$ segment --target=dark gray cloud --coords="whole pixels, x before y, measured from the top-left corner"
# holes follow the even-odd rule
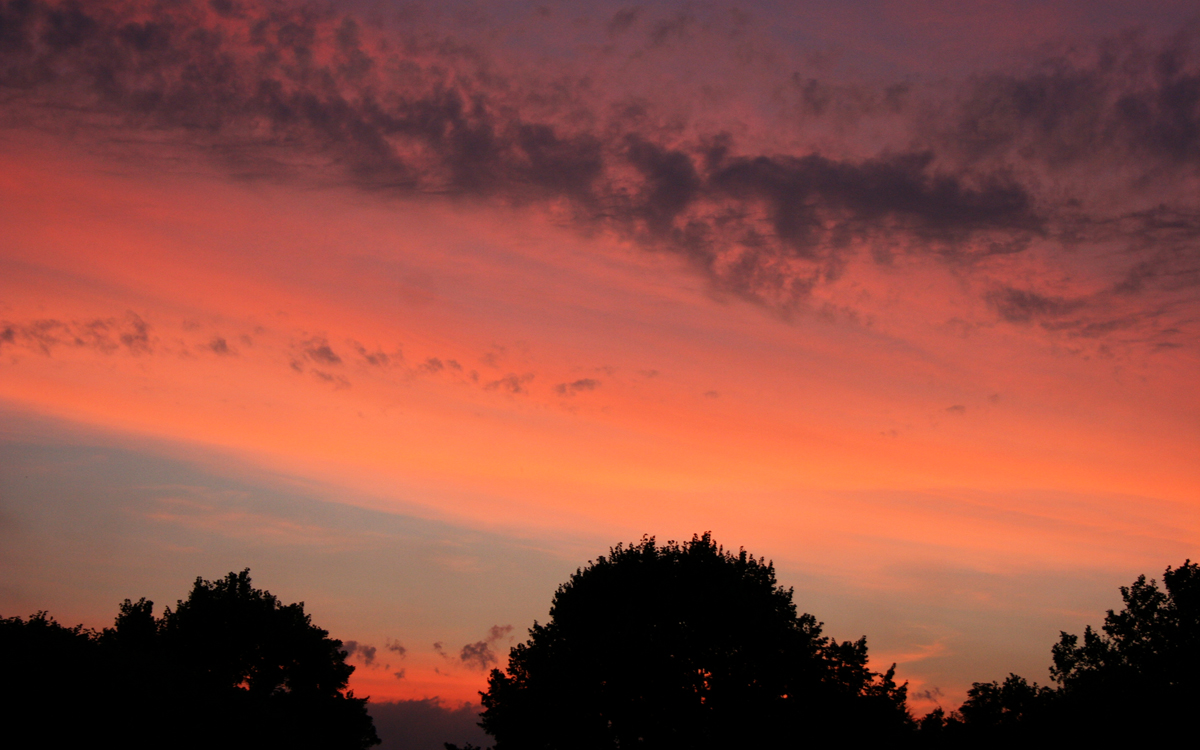
[[[865,235],[873,228],[910,229],[930,238],[951,239],[977,230],[1000,229],[1037,232],[1042,224],[1025,189],[1009,179],[994,175],[971,179],[966,176],[937,174],[930,169],[936,155],[927,151],[853,162],[832,160],[821,156],[730,158],[715,154],[710,182],[730,194],[747,194],[765,201],[776,236],[802,254],[829,243],[815,241],[832,224],[836,231]]]
[[[1004,286],[987,291],[985,299],[1003,321],[1018,325],[1034,325],[1046,331],[1077,341],[1088,339],[1106,342],[1110,341],[1144,345],[1153,350],[1178,347],[1184,330],[1170,323],[1180,312],[1185,304],[1165,297],[1152,306],[1131,307],[1122,304],[1122,291],[1110,289],[1072,298]]]
[[[571,396],[577,393],[596,389],[601,383],[600,381],[592,378],[584,378],[568,383],[561,383],[554,386],[554,392],[561,396]]]
[[[954,130],[960,145],[977,156],[1021,149],[1025,158],[1034,155],[1056,165],[1094,159],[1099,152],[1110,158],[1125,156],[1152,160],[1168,166],[1195,168],[1200,160],[1200,27],[1193,26],[1160,43],[1151,43],[1134,33],[1108,40],[1094,48],[1067,50],[1022,71],[977,76],[966,91]]]
[[[454,709],[441,704],[437,698],[390,702],[369,702],[367,707],[382,743],[379,747],[383,750],[443,750],[444,743],[451,743],[463,746],[470,744],[480,747],[488,747],[492,740],[479,726],[479,706],[467,703]]]
[[[986,299],[1002,318],[1012,323],[1023,323],[1061,318],[1084,307],[1086,303],[1082,300],[1043,295],[1031,291],[1005,287],[988,292]]]
[[[614,13],[610,19],[606,27],[607,32],[611,35],[619,35],[630,29],[638,20],[642,14],[642,10],[637,7],[628,7],[620,10]]]
[[[351,385],[349,380],[343,376],[316,369],[309,370],[315,379],[331,385],[337,390],[349,388]]]
[[[463,645],[459,655],[459,660],[467,667],[483,671],[496,664],[497,660],[487,641],[479,641],[475,643]]]
[[[148,324],[137,315],[131,312],[127,314],[123,327],[118,332],[118,337],[121,344],[131,353],[148,353],[152,350]]]
[[[223,357],[267,355],[274,364],[278,352],[268,341],[256,343],[249,335],[230,336],[208,335],[206,341],[189,345],[169,332],[156,334],[153,326],[131,311],[123,317],[99,317],[77,321],[53,319],[0,320],[0,354],[34,353],[50,357],[59,349],[86,349],[105,355],[137,356],[154,354],[159,356],[190,357],[199,351]],[[455,383],[469,383],[486,391],[500,394],[527,395],[536,376],[532,373],[509,373],[492,380],[481,379],[477,371],[468,371],[454,358],[428,357],[418,367],[403,367],[403,355],[399,347],[390,355],[377,347],[373,352],[351,338],[347,343],[358,356],[349,355],[351,364],[359,366],[359,373],[384,378],[409,377],[417,374],[449,378]],[[337,390],[352,388],[347,363],[324,336],[313,336],[304,332],[292,332],[282,353],[291,370]],[[585,378],[555,387],[554,393],[565,395],[598,387],[601,381]],[[201,323],[184,320],[180,327],[188,334],[201,330]],[[240,351],[229,343],[238,340],[247,348]],[[260,326],[253,331],[260,337],[268,332]]]
[[[385,368],[391,365],[393,358],[398,359],[402,359],[402,355],[398,352],[390,355],[378,348],[374,351],[370,351],[363,345],[355,341],[351,341],[350,344],[359,355],[362,361],[367,364],[372,366]]]
[[[456,359],[444,359],[437,357],[430,357],[415,368],[418,373],[430,375],[436,375],[444,371],[456,373],[463,373],[463,366]]]
[[[364,663],[369,666],[373,664],[375,660],[377,651],[375,646],[364,644],[359,647],[359,653]]]
[[[386,650],[396,653],[401,658],[406,658],[407,649],[399,642],[388,639],[385,644]]]
[[[464,645],[455,657],[445,650],[444,643],[440,641],[433,644],[433,650],[440,656],[450,662],[456,662],[471,669],[484,671],[495,665],[499,659],[492,647],[497,645],[501,641],[506,639],[511,640],[513,625],[492,625],[484,639]]]
[[[666,126],[650,101],[630,100],[617,105],[587,99],[592,83],[565,75],[536,82],[507,72],[483,49],[439,33],[370,28],[333,6],[292,7],[270,2],[202,5],[136,1],[90,4],[0,1],[0,87],[8,125],[44,128],[119,127],[147,132],[220,155],[238,175],[331,178],[390,195],[437,194],[448,199],[541,205],[585,233],[611,231],[646,248],[683,256],[720,291],[785,309],[805,300],[814,287],[837,278],[863,243],[882,261],[902,252],[946,260],[965,273],[972,259],[998,254],[1019,255],[1040,241],[1085,254],[1100,241],[1126,244],[1131,271],[1119,288],[1125,295],[1149,295],[1169,284],[1200,285],[1195,248],[1200,229],[1196,200],[1179,180],[1200,167],[1200,32],[1193,28],[1161,41],[1129,36],[933,90],[905,82],[884,84],[876,91],[785,73],[807,118],[891,116],[898,125],[888,145],[835,153],[808,146],[752,148],[753,138],[686,123]],[[631,7],[606,21],[613,39],[636,27],[651,47],[685,40],[695,23],[688,13],[654,19]],[[1095,184],[1108,180],[1163,195],[1164,205],[1128,213],[1087,198]],[[1035,299],[1005,292],[987,298],[1003,319],[1019,323],[1057,313]],[[313,341],[301,357],[325,369],[343,363],[329,343]],[[367,365],[387,365],[390,355],[355,347]],[[486,385],[519,393],[523,382],[511,374]],[[1086,175],[1046,183],[1041,177],[1082,166]],[[729,132],[745,129],[729,114]]]
[[[343,643],[343,651],[348,659],[356,657],[366,666],[373,666],[377,655],[377,648],[371,645],[358,642],[354,640],[348,640]]]
[[[121,352],[136,355],[153,353],[155,344],[152,337],[150,325],[134,312],[127,312],[124,318],[98,318],[87,321],[62,321],[55,319],[41,319],[24,322],[0,321],[0,351],[7,349],[21,349],[38,352],[48,356],[58,347],[88,349],[107,354]]]
[[[292,345],[292,351],[289,361],[290,367],[297,373],[309,372],[316,380],[332,385],[336,389],[350,388],[350,382],[344,375],[319,368],[324,367],[339,367],[343,365],[343,358],[335,352],[326,338],[322,336],[310,336]],[[307,367],[311,363],[320,367]]]
[[[557,200],[588,228],[605,227],[696,259],[718,285],[756,299],[783,257],[827,263],[848,240],[881,231],[921,233],[956,242],[984,229],[1035,231],[1042,222],[1026,189],[1002,176],[938,171],[929,152],[901,153],[867,159],[737,153],[732,137],[718,134],[704,142],[669,142],[631,121],[555,107],[517,81],[472,74],[482,53],[475,50],[453,56],[401,35],[389,53],[367,44],[357,20],[328,10],[247,4],[236,14],[158,3],[149,19],[137,2],[61,6],[35,0],[3,3],[0,84],[12,106],[34,113],[56,101],[70,101],[77,112],[121,118],[125,127],[164,129],[210,143],[216,151],[234,149],[243,163],[251,152],[282,163],[319,157],[360,187],[400,193],[427,192],[521,203],[533,200]],[[652,33],[661,43],[685,33],[691,22],[686,13],[657,23]],[[341,361],[327,345],[310,348],[309,356],[327,366]],[[636,21],[636,12],[614,17],[614,31]],[[737,248],[737,263],[725,262],[731,248]]]
[[[308,360],[323,365],[341,365],[343,360],[338,354],[334,352],[329,343],[324,337],[311,337],[301,343],[300,350]]]
[[[496,380],[488,382],[483,386],[485,390],[499,390],[507,392],[511,394],[522,394],[527,393],[526,385],[534,379],[534,375],[527,373],[520,376],[510,373]]]

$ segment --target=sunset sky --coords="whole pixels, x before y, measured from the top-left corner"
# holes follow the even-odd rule
[[[572,572],[620,541],[685,539],[710,529],[718,542],[774,560],[780,582],[840,640],[867,636],[873,665],[908,681],[913,712],[958,707],[971,683],[1019,673],[1045,684],[1052,643],[1120,606],[1118,586],[1200,555],[1200,19],[1189,2],[579,2],[342,2],[330,5],[252,0],[69,3],[0,1],[0,617],[48,610],[65,624],[110,625],[119,600],[147,596],[161,608],[185,596],[192,580],[250,567],[254,584],[305,607],[334,637],[355,642],[353,688],[376,701],[435,698],[447,709],[472,700]]]

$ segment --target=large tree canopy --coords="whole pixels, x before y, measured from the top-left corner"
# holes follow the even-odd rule
[[[360,750],[379,743],[364,701],[345,690],[353,667],[347,664],[340,642],[312,623],[302,603],[284,605],[272,594],[252,587],[248,569],[211,582],[197,578],[187,599],[155,619],[152,601],[123,602],[113,627],[97,632],[61,626],[42,612],[32,617],[0,619],[0,652],[9,670],[0,695],[16,720],[52,746],[90,746],[105,738],[125,747],[244,748],[296,747]]]
[[[689,749],[747,747],[822,738],[880,739],[906,732],[911,722],[905,707],[906,687],[894,684],[891,670],[882,676],[868,669],[866,640],[837,642],[822,635],[821,625],[809,614],[798,615],[791,590],[778,586],[772,564],[747,554],[726,552],[706,534],[687,543],[658,545],[652,537],[627,547],[620,545],[573,575],[556,593],[546,625],[534,624],[528,641],[513,648],[506,673],[494,669],[484,699],[483,727],[496,738],[496,750],[571,749],[632,747]]]

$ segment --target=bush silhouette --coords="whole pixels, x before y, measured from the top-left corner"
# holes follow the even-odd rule
[[[546,625],[534,624],[528,642],[513,647],[507,672],[492,671],[483,701],[482,727],[494,737],[496,750],[555,750],[628,747],[697,749],[766,746],[825,740],[884,740],[906,734],[912,725],[905,706],[906,687],[894,684],[891,669],[884,676],[868,670],[866,640],[839,643],[821,635],[821,625],[809,614],[798,615],[790,591],[777,585],[773,565],[744,552],[728,553],[706,534],[683,544],[658,545],[652,537],[627,547],[620,545],[573,575],[556,593]]]
[[[197,578],[187,599],[155,619],[152,601],[123,602],[113,627],[97,632],[61,626],[42,612],[30,618],[0,619],[0,648],[6,661],[17,667],[3,682],[4,706],[53,746],[90,746],[105,738],[125,747],[156,747],[165,743],[183,748],[341,748],[359,750],[379,743],[364,700],[344,691],[353,667],[346,664],[340,642],[312,623],[301,603],[285,605],[268,592],[252,588],[248,569],[213,582]],[[67,688],[72,702],[51,702],[46,699]]]

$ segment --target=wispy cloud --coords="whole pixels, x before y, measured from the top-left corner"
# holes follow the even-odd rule
[[[113,317],[79,321],[64,321],[56,319],[40,319],[23,322],[0,321],[0,351],[9,348],[18,348],[50,355],[57,349],[87,349],[105,354],[122,353],[135,355],[148,354],[154,351],[155,341],[149,325],[136,313],[128,312],[121,318]]]
[[[358,658],[365,666],[370,667],[374,665],[376,659],[377,651],[376,647],[368,644],[360,643],[354,640],[348,640],[343,643],[343,650],[348,658]]]
[[[433,647],[434,652],[449,662],[460,665],[472,670],[485,671],[498,663],[498,658],[494,648],[502,641],[511,641],[512,625],[493,625],[489,630],[487,635],[481,640],[463,645],[456,656],[447,652],[443,642],[434,642]]]
[[[592,378],[584,378],[571,382],[558,384],[554,387],[554,391],[561,396],[572,396],[578,393],[595,390],[601,383],[600,381]]]

